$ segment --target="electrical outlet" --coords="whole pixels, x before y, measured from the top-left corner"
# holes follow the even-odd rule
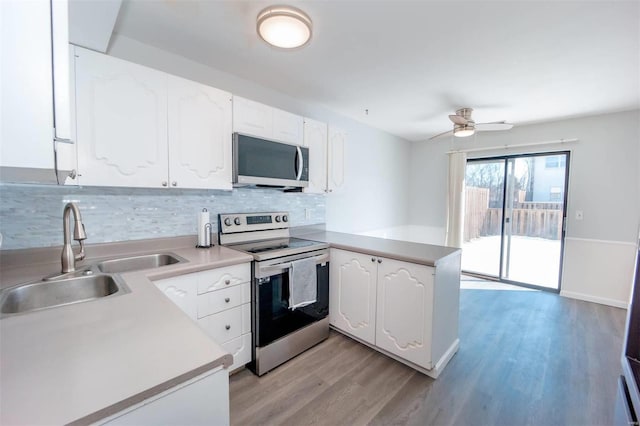
[[[579,221],[583,220],[584,216],[583,215],[583,211],[581,210],[577,210],[575,213],[575,219]]]
[[[307,208],[305,208],[305,219],[307,220],[311,219],[311,209]]]

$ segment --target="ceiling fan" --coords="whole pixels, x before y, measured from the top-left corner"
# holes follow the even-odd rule
[[[452,130],[438,134],[428,139],[431,140],[451,133],[457,137],[464,137],[473,135],[477,131],[495,131],[508,130],[512,128],[514,124],[501,121],[485,123],[475,123],[471,117],[473,110],[472,108],[462,108],[455,111],[455,115],[448,115],[449,119],[453,122],[454,126]]]

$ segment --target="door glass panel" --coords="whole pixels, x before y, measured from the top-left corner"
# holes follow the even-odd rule
[[[469,162],[466,167],[465,180],[466,184],[465,193],[465,212],[464,235],[462,258],[462,269],[469,272],[498,277],[500,272],[501,240],[504,185],[505,159],[487,160]]]
[[[566,181],[566,154],[527,156],[507,159],[507,181],[503,244],[502,279],[550,288],[557,289],[559,284],[562,234]]]

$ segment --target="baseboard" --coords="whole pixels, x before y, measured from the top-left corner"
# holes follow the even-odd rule
[[[626,309],[629,307],[627,302],[607,298],[599,297],[581,293],[566,291],[561,291],[559,296],[575,299],[606,305],[621,308]]]

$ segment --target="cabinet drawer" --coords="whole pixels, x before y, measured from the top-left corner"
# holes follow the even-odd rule
[[[248,282],[242,284],[203,294],[197,295],[197,315],[199,319],[209,315],[215,314],[219,312],[239,306],[244,303],[250,302],[250,285]]]
[[[250,263],[244,263],[227,267],[214,269],[197,273],[197,288],[198,294],[201,294],[250,281],[251,275]]]
[[[206,333],[218,343],[222,344],[227,342],[251,331],[251,319],[250,308],[251,304],[247,303],[232,309],[226,310],[197,320],[198,324],[203,328]]]
[[[252,333],[247,333],[222,345],[224,349],[228,351],[233,357],[233,363],[228,370],[232,371],[243,366],[251,361],[251,345]]]

